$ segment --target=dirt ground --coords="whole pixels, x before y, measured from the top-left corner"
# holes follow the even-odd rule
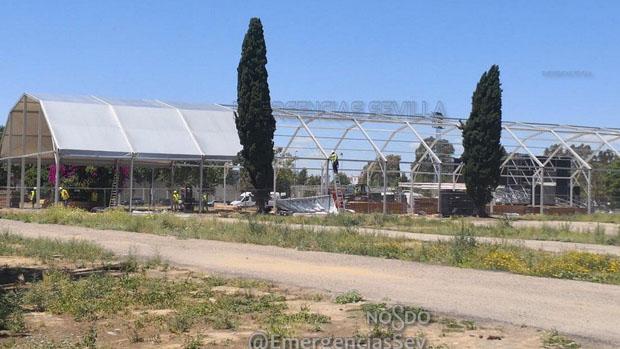
[[[248,348],[248,339],[254,332],[263,330],[250,314],[233,330],[219,330],[202,324],[191,328],[189,332],[178,334],[170,332],[165,326],[165,320],[173,312],[170,308],[146,311],[131,310],[92,322],[74,320],[71,316],[56,315],[45,312],[26,312],[25,317],[28,331],[24,336],[0,337],[0,347],[47,348],[53,343],[59,347],[82,341],[90,334],[96,333],[97,347],[108,348],[199,348],[198,343],[202,343],[203,347],[228,348]],[[417,324],[406,326],[403,332],[393,331],[405,337],[424,338],[423,348],[541,348],[548,332],[534,328],[473,319],[454,318],[443,314],[431,313],[432,320],[429,325]],[[227,286],[217,286],[214,291],[227,294],[248,293],[258,296],[270,293],[283,296],[290,313],[304,309],[327,316],[330,321],[317,328],[308,325],[295,328],[292,338],[364,337],[373,331],[374,326],[370,325],[361,307],[367,302],[340,304],[333,302],[336,295],[305,288],[269,284],[266,289],[250,289]],[[147,271],[149,277],[185,280],[193,278],[205,277],[205,274],[185,268],[161,268]],[[28,268],[49,268],[33,259],[22,257],[0,257],[0,270],[13,267]],[[583,347],[602,347],[598,344],[594,345],[582,342]],[[59,264],[55,266],[71,267],[70,263]],[[557,346],[552,348],[574,348],[569,346]],[[392,304],[389,299],[384,299],[388,306]]]
[[[620,334],[614,320],[619,313],[617,301],[620,290],[617,286],[575,281],[530,277],[498,272],[481,271],[359,256],[301,251],[274,247],[191,239],[182,240],[173,237],[66,226],[26,223],[2,220],[2,224],[12,233],[31,238],[42,236],[67,240],[76,239],[92,241],[118,255],[133,251],[139,257],[148,258],[157,255],[177,266],[190,266],[197,271],[254,279],[269,280],[282,285],[293,285],[341,293],[354,288],[359,290],[365,297],[376,302],[388,297],[396,301],[423,306],[440,313],[460,318],[483,319],[509,323],[518,327],[524,324],[531,328],[557,329],[580,338],[590,338],[617,344]],[[598,344],[590,347],[604,347]]]

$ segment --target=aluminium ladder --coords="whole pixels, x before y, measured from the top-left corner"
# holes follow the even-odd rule
[[[119,171],[118,161],[115,161],[115,166],[111,192],[109,204],[110,207],[114,207],[118,206],[119,202],[118,201],[118,191],[120,178]]]

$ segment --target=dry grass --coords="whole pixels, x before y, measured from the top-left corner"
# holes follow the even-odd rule
[[[244,223],[225,223],[217,220],[185,219],[169,214],[134,216],[121,211],[113,211],[97,214],[71,209],[56,208],[36,213],[24,213],[20,212],[4,214],[5,218],[42,223],[68,224],[103,229],[110,229],[175,236],[182,238],[193,238],[276,246],[304,250],[352,254],[479,269],[504,271],[526,275],[570,279],[613,284],[620,284],[620,257],[582,252],[552,253],[506,244],[478,243],[470,226],[462,225],[451,233],[456,235],[449,241],[423,242],[377,235],[360,234],[349,226],[337,231],[325,231],[318,229],[299,229],[284,225],[271,225],[263,223],[252,216]]]

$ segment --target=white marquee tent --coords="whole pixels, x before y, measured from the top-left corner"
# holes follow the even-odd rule
[[[239,142],[232,109],[214,104],[187,104],[147,100],[130,101],[89,96],[60,96],[24,94],[10,112],[2,139],[0,158],[9,162],[14,158],[23,162],[37,160],[37,182],[40,187],[40,175],[41,161],[55,162],[57,171],[63,161],[106,162],[121,160],[144,164],[177,161],[196,161],[202,164],[206,161],[224,161],[233,159],[241,148]],[[54,198],[58,200],[58,188]]]

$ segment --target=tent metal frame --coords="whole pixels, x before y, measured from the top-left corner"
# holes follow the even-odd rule
[[[352,148],[346,157],[340,158],[340,162],[371,162],[378,164],[383,177],[383,211],[386,212],[387,174],[386,158],[390,153],[386,150],[395,140],[395,136],[407,132],[411,134],[411,141],[423,147],[424,151],[420,158],[412,161],[401,161],[401,164],[411,164],[411,187],[423,161],[429,158],[434,170],[439,196],[441,192],[442,166],[451,165],[456,168],[450,173],[454,185],[462,175],[462,164],[447,164],[434,149],[438,141],[449,134],[456,135],[455,139],[461,138],[462,121],[456,118],[442,117],[439,122],[436,117],[386,114],[360,113],[314,110],[284,109],[274,109],[273,114],[279,124],[285,120],[299,122],[292,133],[288,134],[277,128],[276,134],[285,140],[275,146],[281,146],[283,157],[290,151],[295,141],[308,136],[313,140],[304,150],[320,150],[313,156],[298,156],[294,158],[327,162],[328,155],[326,149],[330,149],[326,143],[335,142],[331,150],[338,151],[343,143],[348,140],[357,141],[357,146],[362,146],[365,140],[369,150],[377,154],[375,159],[356,157]],[[586,181],[586,205],[588,213],[592,212],[591,184],[593,167],[591,161],[600,151],[608,149],[620,158],[620,128],[595,127],[542,123],[503,121],[502,126],[502,141],[513,139],[511,146],[506,146],[507,154],[501,166],[503,171],[508,169],[506,176],[516,176],[510,166],[514,159],[524,155],[528,157],[534,170],[534,174],[528,178],[532,187],[539,185],[542,199],[545,180],[554,178],[545,176],[546,171],[554,167],[550,160],[562,150],[571,157],[570,196],[570,205],[573,205],[573,187],[579,176]],[[337,137],[320,135],[314,130],[322,128],[315,126],[319,120],[331,120],[345,122],[341,127],[333,127]],[[365,125],[370,123],[395,127],[386,138],[380,139],[374,137]],[[572,146],[581,144],[591,145],[592,154],[584,159]],[[539,158],[542,154],[536,154],[539,150],[554,145],[558,146],[544,163]],[[435,134],[423,134],[419,127],[430,127],[438,129]],[[325,182],[322,186],[326,189],[329,167],[323,165]],[[364,136],[360,139],[349,136],[356,128]],[[544,212],[544,199],[539,202],[540,214]],[[427,142],[428,136],[437,136],[431,143]],[[306,132],[307,136],[300,135],[301,129]],[[441,197],[437,199],[440,211]],[[535,206],[533,194],[531,206]]]
[[[441,188],[455,187],[462,176],[462,164],[445,161],[435,148],[440,139],[449,139],[454,146],[461,147],[461,122],[458,118],[345,112],[274,108],[273,114],[277,122],[276,136],[274,140],[276,149],[281,150],[276,157],[274,174],[277,170],[279,161],[292,158],[317,164],[314,168],[321,172],[321,189],[326,195],[329,184],[329,171],[328,159],[330,151],[346,151],[347,156],[341,156],[340,161],[359,165],[368,164],[367,173],[375,166],[379,167],[382,177],[383,212],[387,213],[388,174],[394,172],[387,169],[388,156],[395,153],[389,147],[397,144],[404,145],[406,149],[399,152],[404,155],[400,163],[409,165],[407,172],[399,169],[397,173],[410,173],[411,191],[417,175],[428,172],[419,170],[425,160],[432,165],[437,191],[439,210],[441,201]],[[540,213],[544,212],[543,190],[545,181],[554,179],[546,173],[554,166],[550,160],[562,151],[571,159],[570,192],[570,205],[573,205],[573,186],[580,180],[586,181],[586,210],[592,213],[592,195],[591,190],[593,157],[603,150],[610,150],[620,158],[620,129],[556,124],[504,121],[502,125],[502,138],[507,154],[502,164],[502,176],[516,178],[527,177],[528,184],[533,187],[540,185]],[[38,112],[37,152],[26,154],[26,136],[29,95],[25,93],[13,109],[23,102],[23,117],[22,130],[14,130],[9,116],[4,136],[9,135],[9,149],[13,149],[12,140],[21,135],[20,149],[23,155],[11,155],[0,158],[10,169],[14,160],[20,160],[20,204],[23,208],[25,189],[25,166],[27,159],[36,158],[37,174],[37,187],[41,187],[41,167],[43,161],[52,162],[56,165],[58,179],[60,166],[63,161],[98,161],[105,163],[116,160],[129,161],[132,169],[135,165],[166,166],[174,167],[176,161],[194,163],[203,170],[206,161],[221,161],[227,168],[232,158],[209,159],[204,156],[194,159],[181,158],[177,159],[137,159],[133,151],[130,158],[123,157],[111,158],[91,157],[64,159],[56,144],[51,127],[52,150],[42,150],[42,127],[47,121],[40,108]],[[571,147],[583,143],[591,146],[592,155],[584,157]],[[558,147],[542,162],[541,150],[553,145]],[[11,171],[7,171],[7,193],[11,188]],[[202,191],[203,177],[201,171],[200,182],[200,208],[202,209]],[[526,167],[515,160],[527,157],[530,162]],[[59,202],[58,180],[54,192],[54,201]],[[424,152],[415,159],[415,144]],[[220,106],[236,111],[236,107],[229,105]],[[443,178],[450,177],[452,183],[443,183]],[[130,171],[130,185],[133,185],[133,171]],[[348,142],[354,144],[350,149],[343,146]],[[532,191],[532,207],[536,203]],[[363,156],[358,153],[363,152],[372,155]],[[524,176],[531,169],[534,174]],[[192,142],[200,149],[194,137]],[[37,189],[37,202],[41,199]],[[378,131],[387,135],[377,136]],[[296,149],[294,157],[289,153]],[[171,106],[158,100],[161,105]],[[297,152],[306,152],[298,157]],[[130,209],[132,203],[130,187]],[[435,137],[429,143],[429,137]]]

